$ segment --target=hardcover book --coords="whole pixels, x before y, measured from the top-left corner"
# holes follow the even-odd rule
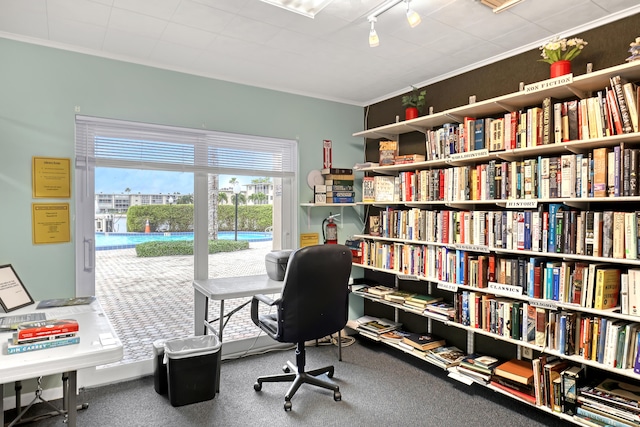
[[[379,160],[378,162],[380,166],[386,166],[395,164],[395,159],[398,154],[399,146],[397,141],[384,140],[379,142]]]
[[[533,385],[533,371],[531,361],[516,359],[512,359],[497,366],[494,371],[494,375],[500,376],[524,385]]]
[[[431,334],[424,332],[426,333],[408,333],[408,335],[403,338],[402,342],[422,351],[426,351],[445,345],[445,340],[435,335]]]

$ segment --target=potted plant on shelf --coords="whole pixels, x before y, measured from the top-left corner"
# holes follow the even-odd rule
[[[559,40],[554,38],[540,47],[542,59],[540,61],[549,63],[551,65],[550,70],[550,77],[552,78],[571,73],[571,61],[579,55],[588,43],[582,39],[578,38],[564,39]]]
[[[426,90],[418,91],[417,87],[411,86],[413,90],[409,94],[402,96],[402,106],[405,107],[405,120],[409,120],[417,117],[422,111],[426,103],[425,94],[426,96]]]

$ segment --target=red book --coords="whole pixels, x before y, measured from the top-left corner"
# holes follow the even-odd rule
[[[504,391],[528,402],[533,404],[537,403],[535,397],[515,389],[505,386],[494,381],[489,382],[491,385]]]
[[[445,244],[449,243],[449,223],[450,211],[443,211],[442,220],[443,220],[442,233],[442,239],[441,243],[445,243]]]
[[[17,334],[18,340],[28,339],[75,332],[79,331],[79,326],[77,321],[73,319],[51,319],[51,320],[28,322],[18,325]]]
[[[490,254],[488,259],[488,263],[487,278],[488,282],[496,282],[496,258],[495,254]]]
[[[610,113],[613,121],[613,125],[612,134],[614,134],[613,131],[615,131],[615,135],[619,135],[623,133],[622,124],[618,107],[615,93],[611,90],[607,89],[606,92],[606,98]]]
[[[512,111],[511,114],[511,127],[510,144],[509,149],[515,149],[517,144],[517,138],[519,118],[519,111]]]
[[[444,169],[440,169],[439,172],[439,200],[444,200],[445,190],[445,173]]]
[[[541,271],[541,267],[542,266],[538,265],[534,267],[534,298],[542,298],[541,285],[541,278],[542,274]]]

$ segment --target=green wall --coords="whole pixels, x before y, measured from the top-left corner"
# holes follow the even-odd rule
[[[0,170],[0,264],[12,264],[34,298],[39,299],[73,296],[75,291],[74,210],[75,196],[70,199],[72,218],[72,243],[33,245],[31,229],[31,203],[36,202],[58,202],[62,200],[33,199],[31,189],[31,156],[74,158],[74,121],[77,106],[81,115],[102,117],[299,140],[299,202],[312,199],[312,191],[305,185],[308,171],[322,168],[322,140],[331,139],[334,146],[334,167],[349,167],[363,159],[361,139],[350,136],[363,128],[363,111],[361,107],[231,83],[9,40],[0,38]],[[299,232],[321,232],[320,223],[330,208],[311,208],[310,225],[306,209],[299,208]],[[359,231],[355,211],[345,208],[345,228],[341,231],[340,240]]]

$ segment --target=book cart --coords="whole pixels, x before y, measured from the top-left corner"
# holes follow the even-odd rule
[[[365,314],[377,315],[440,335],[469,354],[477,352],[503,358],[535,358],[541,354],[552,355],[584,367],[588,376],[595,370],[623,377],[635,385],[640,385],[640,374],[634,372],[632,359],[622,368],[593,359],[579,347],[567,352],[567,338],[581,347],[580,337],[565,337],[561,345],[550,342],[548,328],[541,341],[527,335],[527,309],[545,313],[547,325],[561,313],[575,321],[607,319],[611,324],[640,322],[640,313],[629,314],[630,283],[625,284],[614,308],[597,309],[588,299],[595,297],[595,267],[618,269],[624,274],[640,268],[640,254],[635,250],[630,256],[622,241],[604,242],[598,238],[594,252],[592,236],[586,237],[587,225],[584,221],[590,212],[620,211],[632,214],[639,210],[640,194],[636,189],[633,195],[624,195],[622,187],[627,185],[621,154],[611,172],[620,187],[595,197],[588,185],[577,182],[568,193],[541,193],[540,163],[542,159],[574,155],[590,160],[598,149],[605,148],[610,151],[640,148],[640,135],[637,131],[607,136],[589,134],[588,128],[584,138],[555,143],[553,127],[545,144],[495,150],[491,147],[435,156],[429,152],[429,132],[454,124],[463,124],[467,118],[502,118],[504,114],[542,106],[551,99],[551,116],[554,102],[592,98],[612,87],[611,78],[617,76],[628,82],[640,82],[640,62],[632,62],[574,77],[569,75],[524,86],[517,92],[400,122],[365,130],[354,134],[369,140],[397,140],[402,146],[402,134],[423,132],[427,141],[427,160],[413,163],[365,168],[366,176],[400,176],[401,197],[393,202],[360,203],[372,214],[382,212],[395,213],[396,223],[389,221],[388,228],[377,235],[365,234],[353,236],[362,241],[363,261],[353,266],[367,270],[370,277],[393,277],[394,286],[424,294],[444,296],[446,301],[462,303],[462,294],[474,298],[493,297],[515,303],[521,314],[517,326],[519,333],[512,336],[497,333],[468,321],[448,320],[358,291],[353,292],[365,299]],[[482,165],[519,163],[524,167],[525,161],[535,159],[533,175],[534,190],[524,195],[524,178],[515,191],[522,197],[511,194],[503,199],[504,188],[465,189],[465,183],[473,182],[468,171]],[[543,214],[550,216],[551,207],[569,212],[563,230],[557,230],[558,247],[548,247],[549,229],[544,229],[546,244],[542,244],[543,229],[529,230],[529,238],[536,235],[537,244],[522,244],[514,221],[509,245],[496,245],[496,219],[506,211],[511,218],[527,215],[527,227],[534,227],[530,215],[536,213],[535,219],[542,228]],[[560,288],[553,295],[553,287],[533,292],[533,265],[561,266],[573,281],[576,265],[588,270],[591,265],[593,282],[589,291],[585,281],[580,289],[574,289],[568,278],[563,276]],[[480,270],[486,269],[490,255],[502,259],[524,260],[525,270],[515,270],[509,284],[499,281],[504,278],[483,276]],[[444,193],[434,197],[424,194],[434,190],[418,184],[421,171],[445,170]],[[576,417],[555,411],[544,405],[533,406],[577,425],[592,425]],[[443,218],[432,212],[455,212],[445,227]],[[434,231],[444,227],[452,240],[434,236]],[[487,383],[485,386],[514,399],[519,398]],[[478,168],[474,177],[485,185],[488,181]],[[603,244],[615,247],[615,256],[603,252]],[[639,240],[640,226],[633,226],[633,241]],[[417,230],[420,220],[422,225],[429,224],[429,232]],[[474,212],[481,212],[481,222],[475,222]],[[474,272],[469,275],[470,261],[475,261]],[[390,346],[408,352],[394,343],[385,342]],[[422,354],[407,352],[428,361]],[[605,126],[607,117],[600,117]],[[630,340],[628,346],[638,345]]]

